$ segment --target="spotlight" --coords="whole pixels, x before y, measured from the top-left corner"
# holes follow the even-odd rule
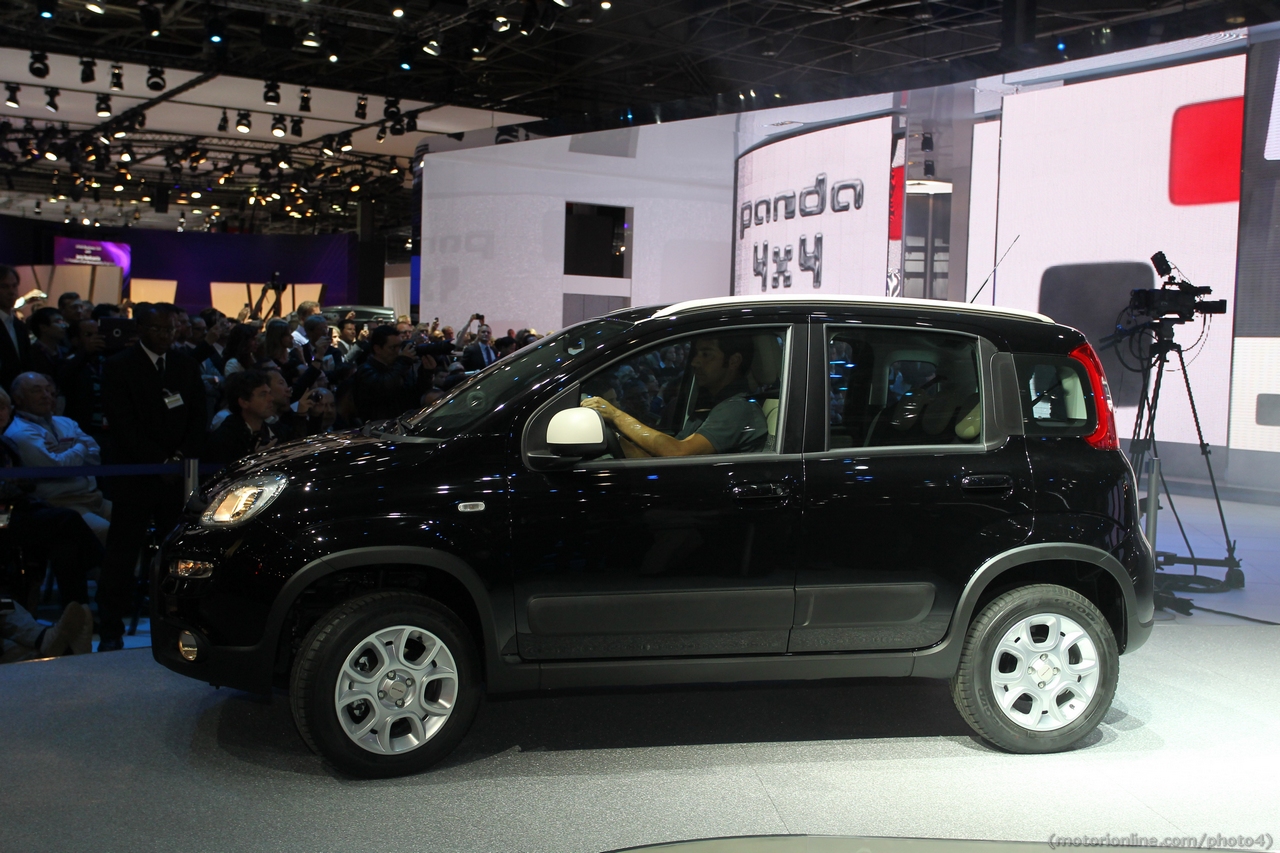
[[[322,44],[318,33],[313,29],[309,28],[306,32],[301,41],[301,46],[309,48],[319,48]]]
[[[279,85],[276,81],[267,81],[264,83],[263,100],[265,104],[278,105],[281,100]]]
[[[503,13],[497,13],[493,21],[492,27],[495,32],[504,33],[510,30],[512,26],[512,19]]]
[[[31,51],[28,69],[30,74],[37,78],[42,79],[48,76],[50,69],[47,54],[43,52],[35,51]]]
[[[600,9],[607,11],[612,8],[612,3],[608,0],[601,0],[600,5]]]
[[[376,136],[376,143],[383,143],[387,135],[387,126],[385,122],[380,125],[380,126]]]
[[[145,84],[149,90],[157,92],[162,91],[167,87],[164,69],[158,66],[150,66],[147,73]]]
[[[564,8],[571,8],[573,5],[573,0],[554,0],[555,4]]]
[[[117,64],[113,64],[111,68],[110,81],[110,89],[114,91],[122,91],[124,87],[123,84],[123,70],[121,65]]]
[[[7,95],[5,101],[5,105],[15,109],[20,107],[19,97],[20,87],[18,84],[5,84]]]
[[[225,33],[225,26],[221,18],[215,14],[206,21],[206,31],[208,40],[213,43],[220,44],[224,41]]]
[[[923,164],[923,174],[926,179],[931,179],[935,177],[936,173],[934,160],[925,160]]]
[[[921,150],[924,152],[932,152],[934,149],[934,144],[933,135],[930,133],[923,133],[921,139]]]
[[[532,34],[536,29],[538,24],[538,11],[536,3],[531,0],[526,0],[525,5],[525,9],[520,21],[518,29],[521,35],[528,36]]]
[[[81,70],[80,80],[82,84],[89,84],[95,82],[96,76],[96,61],[91,58],[80,58]]]
[[[288,151],[283,146],[277,151],[276,159],[278,167],[282,169],[288,169],[292,167]]]
[[[353,148],[352,136],[350,132],[345,132],[339,136],[337,143],[341,152],[350,152]]]
[[[340,56],[335,52],[331,52],[328,57],[328,61],[331,63],[338,63]]]
[[[151,37],[157,37],[161,34],[162,18],[160,9],[149,3],[144,3],[139,6],[139,11],[143,29]]]
[[[125,144],[120,155],[120,161],[126,163],[131,162],[136,158],[130,144]]]
[[[441,46],[437,37],[429,37],[422,45],[422,51],[433,57],[439,57],[441,54]]]
[[[392,136],[402,136],[405,132],[405,126],[403,118],[398,115],[392,122],[389,129]]]
[[[106,11],[99,3],[89,2],[85,4],[85,8],[92,13],[100,15],[105,15]]]
[[[415,133],[418,131],[416,114],[411,114],[405,117],[405,130],[409,133]]]
[[[396,0],[392,0],[390,7],[390,14],[396,18],[403,18],[405,14],[404,4]]]
[[[355,109],[354,116],[356,119],[363,120],[367,119],[367,106],[368,100],[366,95],[358,95],[357,104]]]
[[[394,175],[399,174],[400,170],[397,158],[393,156],[390,160],[389,174]]]
[[[251,129],[251,116],[250,112],[246,110],[238,111],[236,125],[236,130],[241,133],[249,133]]]
[[[393,119],[401,115],[400,100],[398,97],[386,97],[384,104],[383,117],[387,119]]]
[[[303,86],[300,91],[299,111],[309,113],[312,111],[311,106],[311,91],[309,87]]]
[[[401,49],[397,62],[398,68],[403,71],[412,71],[412,65],[413,53],[411,47],[407,47]]]
[[[53,150],[49,150],[44,153],[44,157],[49,160],[54,161],[58,160],[58,156]]]
[[[322,151],[326,157],[331,157],[335,156],[336,146],[335,138],[331,135],[324,137],[322,144]]]
[[[477,23],[473,28],[471,42],[471,52],[476,55],[482,55],[488,46],[488,38],[489,28],[482,23]]]
[[[60,93],[59,89],[55,87],[45,87],[46,101],[46,109],[54,113],[58,112],[58,106],[57,99]]]
[[[123,128],[117,128],[111,133],[112,139],[118,139],[123,138],[127,136],[127,131]]]
[[[113,114],[111,106],[111,95],[104,93],[96,95],[96,115],[99,117],[109,117]]]
[[[287,131],[286,126],[286,120],[284,115],[280,114],[273,115],[271,126],[271,134],[278,138],[285,136]]]
[[[221,111],[221,116],[217,126],[217,130],[219,133],[223,133],[227,132],[229,125],[229,121],[228,114],[225,108]]]
[[[57,0],[36,0],[36,4],[38,16],[43,19],[52,19],[56,11],[57,4]]]
[[[295,137],[303,137],[303,118],[294,116],[291,120],[290,134]]]

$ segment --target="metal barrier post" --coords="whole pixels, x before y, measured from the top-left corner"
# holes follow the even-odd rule
[[[184,507],[197,493],[199,488],[199,458],[188,458],[183,460],[184,503]]]
[[[1146,535],[1153,552],[1156,546],[1157,524],[1159,505],[1159,491],[1161,479],[1160,464],[1160,459],[1153,455],[1150,460],[1148,479],[1148,487],[1146,513]]]

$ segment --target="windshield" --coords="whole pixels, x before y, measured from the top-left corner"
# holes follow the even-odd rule
[[[536,385],[569,363],[598,351],[607,341],[622,334],[632,327],[631,323],[616,319],[597,319],[584,322],[547,336],[470,377],[437,402],[405,419],[404,424],[417,436],[444,439],[465,433],[491,412],[497,411],[524,391]]]

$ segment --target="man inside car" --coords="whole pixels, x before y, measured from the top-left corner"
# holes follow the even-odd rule
[[[697,404],[681,430],[672,436],[633,417],[601,397],[591,397],[581,403],[583,407],[595,409],[619,434],[626,457],[667,457],[752,452],[762,449],[768,439],[766,419],[760,407],[750,399],[750,391],[745,378],[753,360],[754,348],[751,337],[746,335],[720,335],[694,339],[690,364],[698,392]]]

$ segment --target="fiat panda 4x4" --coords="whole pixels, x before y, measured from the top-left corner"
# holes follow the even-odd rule
[[[898,676],[949,678],[957,709],[982,738],[1005,750],[1034,754],[1071,748],[1099,724],[1115,696],[1119,654],[1141,647],[1153,627],[1153,556],[1139,526],[1134,474],[1121,452],[1104,372],[1083,334],[1035,314],[945,302],[850,298],[725,298],[617,312],[555,333],[473,375],[432,406],[356,432],[309,438],[243,459],[220,474],[192,504],[153,562],[153,654],[161,664],[190,677],[257,693],[286,686],[298,729],[310,747],[346,774],[369,777],[419,772],[449,753],[465,735],[485,694],[576,687]]]

